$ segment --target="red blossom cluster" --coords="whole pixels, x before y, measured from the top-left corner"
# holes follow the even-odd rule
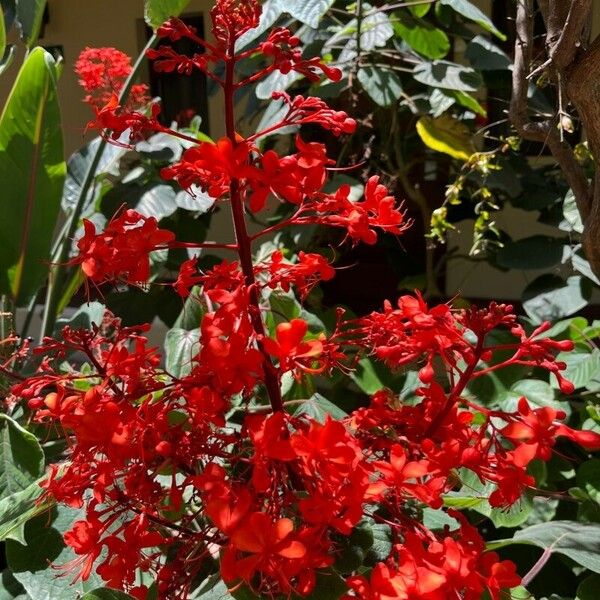
[[[296,139],[297,153],[287,156],[258,149],[255,136],[243,140],[234,130],[233,95],[238,88],[273,72],[295,70],[313,79],[318,71],[335,80],[336,72],[315,58],[303,59],[296,36],[278,28],[259,47],[235,54],[236,41],[259,22],[260,6],[255,0],[217,0],[212,12],[214,45],[201,40],[182,22],[171,18],[158,32],[172,41],[185,37],[197,42],[200,52],[190,60],[161,49],[152,55],[159,69],[184,73],[222,61],[225,76],[211,74],[224,88],[228,136],[215,143],[198,143],[161,174],[186,189],[196,185],[231,206],[236,243],[221,246],[237,252],[238,258],[201,271],[196,258],[183,262],[173,286],[180,296],[203,304],[195,345],[176,373],[167,372],[144,336],[149,327],[126,328],[111,314],[90,330],[65,329],[60,339],[47,339],[35,352],[44,357],[37,372],[13,387],[13,398],[25,400],[35,423],[62,431],[69,445],[66,463],[52,467],[44,485],[47,496],[86,512],[63,537],[78,556],[70,566],[85,580],[94,569],[109,585],[144,600],[149,592],[136,577],[140,570],[155,577],[160,599],[187,599],[195,581],[218,569],[230,589],[245,586],[264,599],[314,592],[318,576],[333,577],[346,540],[364,519],[383,528],[390,541],[389,553],[358,571],[345,571],[348,599],[476,600],[486,593],[494,600],[521,581],[513,564],[488,551],[478,531],[458,513],[447,512],[459,522],[458,531],[429,531],[417,516],[419,507],[443,509],[445,496],[459,487],[466,472],[495,487],[489,499],[492,506],[509,508],[535,483],[527,469],[533,459],[548,460],[560,435],[590,450],[600,450],[600,434],[568,428],[563,413],[547,407],[533,408],[525,397],[513,413],[488,405],[468,392],[471,381],[511,365],[545,369],[556,377],[563,392],[573,391],[556,356],[572,345],[544,337],[547,324],[528,334],[508,306],[493,303],[485,309],[454,310],[448,303],[429,307],[420,295],[402,297],[367,316],[345,320],[341,310],[333,333],[311,329],[306,319],[273,317],[269,330],[264,317],[271,292],[297,293],[303,300],[314,286],[335,276],[331,263],[321,254],[276,250],[267,258],[253,262],[252,241],[285,226],[315,224],[339,228],[350,241],[374,244],[380,231],[398,235],[408,226],[400,206],[375,174],[367,181],[362,200],[352,201],[348,185],[325,193],[331,161],[323,144]],[[128,209],[112,219],[101,233],[87,220],[75,262],[92,281],[147,282],[150,252],[178,246],[173,234],[160,228],[156,220]],[[420,383],[412,398],[403,402],[391,389],[380,389],[344,419],[316,418],[297,408],[311,399],[286,399],[281,390],[284,376],[318,386],[318,374],[345,376],[362,357],[378,360],[391,369],[418,366]],[[290,110],[277,127],[315,123],[337,135],[352,132],[356,123],[344,113],[331,110],[319,99],[280,95]],[[97,124],[109,138],[128,129],[166,131],[153,119],[116,105],[114,100],[97,111]],[[270,196],[290,205],[292,216],[251,237],[246,230],[245,211],[261,211]],[[238,60],[258,52],[272,63],[254,76],[236,80]],[[85,357],[86,368],[61,370],[64,359],[74,354]],[[507,339],[500,344],[495,336],[500,330]]]
[[[99,110],[109,103],[113,95],[118,95],[121,91],[132,70],[130,56],[114,48],[109,47],[93,48],[88,47],[81,52],[75,65],[75,70],[79,78],[79,82],[87,93],[84,101]],[[134,84],[128,96],[127,107],[134,110],[144,106],[149,102],[148,86],[144,84]]]

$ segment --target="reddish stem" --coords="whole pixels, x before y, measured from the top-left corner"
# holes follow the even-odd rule
[[[242,269],[249,292],[251,320],[258,339],[258,345],[263,355],[263,361],[266,389],[273,411],[284,411],[280,390],[279,373],[272,361],[270,356],[263,347],[262,340],[265,336],[265,330],[261,314],[259,297],[254,274],[254,267],[252,258],[251,239],[247,231],[242,198],[240,192],[238,180],[232,179],[230,186],[230,192],[231,208],[238,252]],[[235,88],[234,73],[236,61],[234,54],[235,40],[231,40],[225,62],[226,70],[224,87],[226,128],[227,136],[235,146],[236,142],[234,102],[233,99]]]

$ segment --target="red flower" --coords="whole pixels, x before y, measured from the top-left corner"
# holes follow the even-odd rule
[[[304,341],[308,329],[308,325],[304,320],[296,318],[287,323],[279,324],[276,328],[276,335],[275,339],[269,338],[265,338],[263,342],[264,347],[267,352],[278,359],[282,371],[292,370],[298,368],[305,370],[311,370],[314,362],[321,354],[323,350],[323,343],[319,340],[312,340]]]

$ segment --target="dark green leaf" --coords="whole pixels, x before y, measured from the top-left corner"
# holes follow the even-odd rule
[[[17,4],[17,18],[19,22],[21,31],[21,36],[28,48],[32,48],[36,43],[39,35],[46,6],[46,0],[20,0]]]
[[[512,539],[504,539],[488,543],[488,549],[495,549],[514,544],[522,544],[533,545],[549,551],[565,555],[580,565],[596,573],[600,573],[600,525],[589,523],[580,523],[573,521],[555,521],[528,527],[515,533]]]
[[[182,11],[186,8],[190,1],[191,0],[145,0],[144,16],[147,24],[155,30],[163,23],[171,17],[180,15]]]
[[[506,53],[484,36],[478,35],[471,40],[468,45],[465,53],[471,64],[474,68],[481,71],[490,70],[504,70],[510,68],[512,63],[510,59]]]
[[[393,70],[382,67],[365,67],[358,70],[357,76],[363,88],[374,101],[381,106],[388,106],[394,103],[401,97],[402,89],[400,79]]]
[[[429,11],[432,5],[433,4],[429,1],[423,3],[410,5],[408,8],[415,16],[421,18],[425,16]]]
[[[200,288],[194,287],[185,302],[183,308],[174,325],[174,329],[194,330],[198,328],[205,312],[205,308],[203,303],[199,296],[199,292]]]
[[[133,600],[133,598],[127,594],[123,592],[107,588],[99,588],[85,594],[80,600]]]
[[[595,574],[584,579],[578,587],[576,600],[598,600],[600,597],[600,576]]]
[[[15,493],[25,490],[43,474],[44,468],[44,456],[42,448],[34,435],[26,430],[8,416],[0,413],[0,498],[5,498]]]
[[[19,582],[15,579],[10,570],[6,569],[0,574],[0,600],[30,600],[30,597],[26,594],[24,589]]]
[[[85,512],[62,507],[52,509],[51,514],[45,513],[28,522],[25,528],[26,546],[12,540],[6,541],[6,554],[9,567],[17,580],[21,583],[32,600],[73,600],[96,588],[102,587],[103,583],[93,570],[86,582],[79,581],[73,584],[73,576],[58,577],[55,569],[51,568],[49,564],[64,565],[78,556],[70,549],[65,547],[62,535],[73,526],[74,522],[85,517]]]
[[[477,91],[482,83],[481,76],[473,69],[454,63],[446,61],[436,60],[431,62],[424,62],[416,65],[413,71],[413,75],[416,80],[426,85],[433,87],[470,92]]]
[[[450,42],[445,32],[435,27],[429,23],[418,18],[408,11],[399,11],[395,13],[394,28],[397,35],[403,39],[411,48],[420,54],[428,58],[437,59],[443,58],[448,52],[450,48]]]
[[[36,481],[23,490],[15,493],[0,500],[0,542],[10,538],[24,544],[24,527],[26,522],[43,512],[47,511],[48,507],[48,503],[36,503],[43,491],[38,481]]]
[[[322,423],[326,420],[327,416],[331,416],[335,420],[346,418],[347,414],[343,410],[318,393],[315,393],[308,399],[301,402],[298,408],[294,411],[294,415],[306,415]]]
[[[561,262],[563,251],[564,241],[558,238],[541,235],[536,235],[513,242],[507,242],[503,248],[499,249],[496,255],[497,262],[500,266],[511,269],[541,269],[553,267]]]
[[[25,305],[43,282],[48,270],[47,264],[54,228],[59,212],[65,172],[60,116],[56,90],[57,69],[53,57],[43,49],[37,47],[29,54],[18,75],[0,120],[0,180],[5,183],[0,200],[0,292],[12,295],[18,305]]]
[[[192,365],[192,360],[199,351],[199,342],[200,334],[199,329],[192,330],[180,329],[171,329],[167,334],[165,342],[165,353],[166,369],[168,373],[176,377],[184,376],[190,372]]]
[[[600,459],[593,459],[585,462],[578,468],[576,477],[577,485],[585,491],[589,497],[591,499],[600,504]]]
[[[585,282],[581,276],[572,276],[565,281],[559,276],[547,274],[537,278],[527,286],[523,293],[523,307],[530,318],[535,324],[547,320],[554,321],[571,315],[586,306],[589,302],[591,294],[591,286],[585,285]]]
[[[489,18],[478,8],[468,0],[440,0],[440,4],[451,7],[456,12],[460,14],[467,19],[473,21],[479,25],[484,29],[492,33],[501,40],[505,40],[506,36],[497,29]]]

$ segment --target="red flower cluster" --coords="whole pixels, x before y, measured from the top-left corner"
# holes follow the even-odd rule
[[[493,303],[485,309],[454,310],[447,304],[429,307],[420,296],[405,296],[362,318],[345,321],[340,310],[333,334],[313,330],[299,312],[288,320],[274,311],[264,319],[273,291],[305,297],[316,284],[334,277],[333,266],[321,254],[300,252],[291,260],[282,248],[254,263],[252,241],[286,226],[315,224],[339,228],[352,242],[376,243],[378,231],[398,235],[408,226],[400,206],[375,174],[367,181],[362,200],[352,201],[349,186],[325,192],[332,161],[323,144],[296,137],[296,152],[289,156],[258,149],[255,136],[242,140],[234,130],[233,98],[236,90],[273,72],[295,70],[313,80],[319,71],[335,80],[339,74],[317,58],[303,58],[295,35],[278,28],[259,47],[236,53],[236,41],[259,22],[260,6],[256,0],[217,0],[212,12],[214,45],[199,39],[193,29],[173,18],[159,29],[159,35],[174,40],[186,37],[197,43],[200,51],[190,59],[163,48],[152,54],[158,69],[185,73],[200,67],[224,88],[228,135],[216,143],[198,143],[161,174],[185,188],[197,186],[230,204],[237,242],[220,246],[237,252],[238,258],[201,271],[195,258],[183,262],[173,286],[180,296],[202,303],[202,317],[175,372],[162,369],[160,357],[143,336],[149,327],[126,328],[111,314],[90,330],[65,329],[60,340],[48,339],[35,351],[44,357],[37,372],[13,387],[14,401],[25,400],[35,423],[63,432],[68,442],[68,461],[52,468],[43,486],[49,496],[87,512],[64,537],[78,557],[71,565],[85,580],[94,568],[110,586],[144,599],[149,591],[136,583],[140,570],[156,579],[159,599],[186,600],[194,583],[218,569],[229,587],[245,586],[263,598],[310,594],[319,576],[330,578],[348,539],[363,520],[383,528],[391,546],[387,556],[345,571],[349,599],[476,600],[486,593],[494,600],[521,581],[512,564],[487,551],[478,531],[454,512],[461,528],[454,533],[429,531],[417,517],[422,506],[443,510],[444,496],[460,486],[460,475],[468,471],[495,488],[488,501],[496,507],[511,507],[534,482],[526,469],[533,459],[549,460],[556,438],[563,436],[591,450],[600,449],[600,434],[573,430],[561,422],[565,415],[551,408],[532,408],[525,398],[513,412],[482,404],[468,391],[471,381],[511,365],[545,369],[556,377],[563,393],[573,390],[556,355],[572,346],[543,337],[547,325],[527,334],[508,306]],[[112,219],[101,233],[87,220],[74,261],[91,281],[147,282],[150,252],[161,248],[210,246],[178,242],[152,218],[128,209]],[[314,389],[316,373],[343,377],[365,356],[394,368],[418,366],[420,383],[410,401],[401,402],[391,390],[381,389],[345,418],[336,420],[312,410],[307,394],[282,395],[283,383],[291,375],[299,389]],[[320,100],[279,94],[289,111],[270,131],[289,125],[318,124],[337,135],[353,132],[356,123],[344,113],[331,110]],[[118,137],[122,132],[168,131],[151,118],[119,106],[115,97],[97,112],[96,126]],[[262,211],[270,196],[288,204],[292,216],[250,237],[246,228],[245,210]],[[258,53],[269,66],[238,81],[237,62]],[[72,352],[85,358],[86,365],[63,372],[60,365]],[[509,341],[493,344],[491,333],[500,330]],[[102,80],[104,71],[89,69],[86,78]],[[209,70],[220,60],[225,72]]]
[[[81,52],[75,65],[75,70],[79,78],[79,82],[88,94],[84,100],[98,111],[110,102],[113,95],[118,95],[121,91],[132,70],[130,57],[117,49],[108,47],[100,48],[91,48],[87,47]],[[129,110],[134,110],[144,106],[149,103],[148,86],[144,84],[134,84],[129,94],[127,105]]]
[[[145,217],[129,208],[112,219],[102,233],[97,233],[94,223],[84,218],[84,234],[77,244],[80,254],[71,262],[81,265],[83,273],[94,282],[115,281],[121,280],[131,283],[146,283],[149,277],[150,269],[149,255],[152,251],[165,247],[176,238],[172,232],[158,228],[157,220],[153,217]]]

